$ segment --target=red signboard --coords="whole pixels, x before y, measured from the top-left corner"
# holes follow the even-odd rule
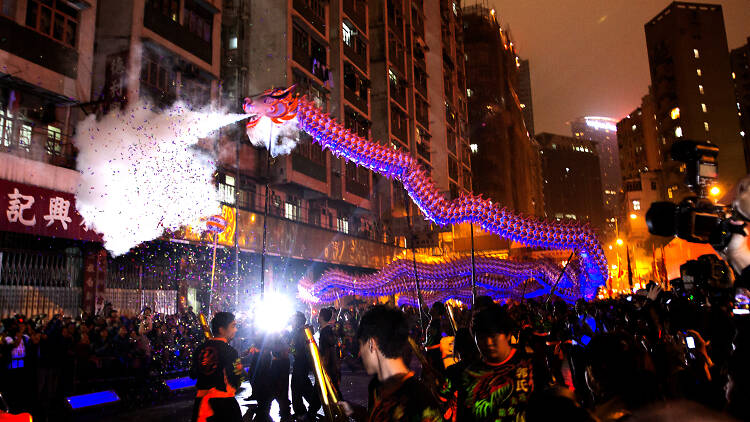
[[[89,241],[102,242],[102,236],[87,227],[82,217],[77,211],[75,205],[75,195],[0,179],[0,231],[6,231],[52,237],[59,237]]]

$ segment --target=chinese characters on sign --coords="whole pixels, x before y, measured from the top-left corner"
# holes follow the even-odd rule
[[[0,209],[4,210],[4,215],[0,213],[0,230],[54,237],[62,237],[81,240],[101,242],[102,237],[88,227],[82,217],[75,209],[75,198],[73,194],[64,193],[29,185],[4,180],[0,180]]]

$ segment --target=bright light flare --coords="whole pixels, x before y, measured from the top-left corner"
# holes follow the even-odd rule
[[[721,192],[720,188],[717,186],[713,186],[710,190],[711,197],[712,196],[718,196]]]
[[[619,237],[616,241],[616,243],[618,246],[622,246],[624,243],[624,241],[620,238]]]
[[[255,328],[270,333],[279,332],[287,328],[294,313],[295,309],[291,301],[285,296],[276,292],[266,292],[262,301],[259,296],[253,305]]]

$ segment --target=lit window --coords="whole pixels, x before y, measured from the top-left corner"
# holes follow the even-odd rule
[[[744,131],[740,131],[740,134],[743,138],[745,136],[745,132]]]
[[[731,76],[732,74],[732,79],[736,79],[736,75],[735,72],[732,72]]]
[[[709,126],[708,122],[704,122],[704,125],[705,131],[709,131]]]
[[[473,90],[467,88],[466,93],[467,91],[467,97],[471,98],[473,94]]]
[[[219,183],[219,197],[220,201],[229,204],[235,204],[235,178],[229,175],[225,175],[225,183]]]
[[[348,26],[346,22],[342,22],[342,39],[344,43],[348,46],[352,47],[352,39],[351,39],[354,31]]]
[[[698,49],[694,49],[693,51],[695,59],[700,58],[699,50]]]
[[[62,134],[60,129],[54,126],[48,125],[47,146],[47,153],[51,155],[60,155],[62,152]],[[1,126],[0,130],[2,130]]]
[[[671,119],[674,120],[678,119],[680,116],[680,108],[678,107],[674,107],[670,112]]]
[[[707,111],[707,107],[705,103],[702,103],[701,106],[703,112],[706,113]]]
[[[237,49],[238,43],[238,39],[236,36],[229,38],[229,45],[228,47],[230,50]]]
[[[398,85],[398,78],[395,74],[390,68],[388,72],[388,73],[391,83],[395,85]]]
[[[344,233],[349,233],[349,229],[348,220],[347,218],[337,218],[337,230]]]
[[[457,16],[457,5],[455,1],[452,4],[453,13]]]
[[[697,72],[697,76],[702,76],[702,71],[699,67],[696,72]]]
[[[470,144],[470,149],[472,153],[477,153],[478,149],[478,145],[476,144]]]
[[[637,127],[638,126],[634,124],[633,126],[632,124],[632,130],[635,131]]]
[[[700,85],[698,86],[700,94],[704,94],[704,89],[703,85]]]
[[[633,210],[639,210],[641,209],[641,205],[639,200],[633,200],[632,203]]]
[[[298,220],[300,215],[300,207],[298,203],[292,202],[285,202],[285,218],[291,220]]]
[[[675,136],[679,138],[683,136],[683,134],[682,130],[680,126],[677,126],[675,129]]]
[[[526,105],[522,103],[521,102],[520,107],[523,109],[525,109]]]

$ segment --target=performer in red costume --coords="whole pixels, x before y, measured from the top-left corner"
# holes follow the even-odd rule
[[[195,352],[190,376],[197,379],[197,391],[192,418],[192,422],[240,422],[242,418],[240,407],[235,398],[235,393],[241,382],[242,367],[239,360],[237,351],[227,344],[234,338],[237,331],[235,317],[232,313],[224,312],[218,312],[211,321],[211,329],[213,337],[202,344]]]

